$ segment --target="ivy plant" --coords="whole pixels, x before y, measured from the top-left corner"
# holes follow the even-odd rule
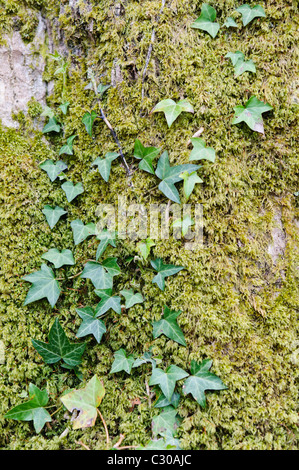
[[[259,5],[253,6],[255,7],[251,7],[247,4],[245,4],[236,9],[237,13],[238,11],[242,16],[242,18],[243,26],[247,26],[250,22],[256,18],[261,17],[265,17],[266,15],[264,9]]]
[[[216,15],[216,10],[208,4],[203,2],[202,6],[201,13],[199,17],[195,22],[191,24],[191,28],[198,29],[200,29],[209,33],[212,37],[213,38],[215,38],[220,28],[220,26],[216,21],[215,23]]]
[[[172,124],[178,117],[182,112],[194,113],[194,109],[187,99],[181,100],[177,103],[171,99],[166,99],[159,102],[153,109],[150,113],[160,112],[164,112],[165,116],[169,129]]]
[[[244,121],[248,126],[248,127],[254,131],[264,134],[264,128],[262,116],[263,113],[270,111],[273,109],[270,105],[259,100],[256,96],[252,96],[246,103],[244,106],[240,105],[234,108],[235,114],[232,124],[238,124]]]

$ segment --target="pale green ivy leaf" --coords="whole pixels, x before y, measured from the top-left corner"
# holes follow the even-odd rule
[[[245,106],[238,106],[234,108],[235,114],[234,120],[233,120],[232,124],[238,124],[244,121],[252,130],[260,133],[264,134],[264,128],[262,114],[266,112],[271,111],[273,108],[268,104],[258,100],[256,96],[252,96],[246,103]]]
[[[159,273],[153,278],[152,282],[157,284],[159,288],[163,291],[165,288],[165,278],[172,275],[176,274],[180,271],[184,269],[184,267],[182,266],[177,266],[170,264],[164,264],[162,259],[161,258],[157,258],[157,259],[151,261],[151,263],[152,267]]]
[[[59,155],[65,154],[69,155],[73,155],[73,142],[76,137],[77,137],[76,135],[72,135],[67,139],[67,143],[63,146],[61,148],[59,152]]]
[[[52,229],[63,215],[67,213],[67,211],[66,211],[59,206],[55,206],[55,208],[49,205],[45,205],[42,211],[42,212],[45,216],[48,223],[51,229]]]
[[[47,299],[52,307],[53,308],[57,301],[59,297],[61,291],[58,283],[51,268],[49,268],[46,264],[42,264],[41,270],[30,274],[22,278],[26,281],[30,282],[32,285],[28,292],[27,296],[25,300],[24,305],[26,305],[30,303],[40,299],[47,298]]]
[[[108,182],[109,180],[110,173],[111,169],[111,164],[115,159],[119,157],[120,154],[116,152],[108,152],[104,157],[104,158],[97,157],[97,158],[93,163],[92,165],[97,166],[99,172],[104,180],[104,181]]]
[[[213,38],[215,38],[220,28],[220,26],[216,21],[215,23],[216,15],[216,10],[212,7],[209,5],[205,3],[202,4],[201,14],[197,20],[193,23],[191,25],[192,28],[199,29],[203,30],[209,33],[212,37]]]
[[[66,265],[74,265],[75,261],[71,250],[67,249],[63,249],[61,252],[57,249],[55,248],[51,248],[40,257],[54,264],[55,268],[58,269],[63,266]]]
[[[242,16],[242,21],[244,26],[248,25],[252,20],[258,17],[266,17],[266,15],[264,9],[259,5],[257,5],[252,8],[247,4],[245,4],[236,9]]]
[[[61,187],[65,193],[67,198],[68,202],[70,202],[85,191],[84,190],[82,183],[80,182],[75,185],[71,182],[69,181],[64,182]]]
[[[169,129],[172,124],[178,117],[182,112],[194,113],[194,109],[187,99],[182,100],[177,103],[171,99],[166,99],[159,102],[153,109],[150,113],[159,112],[164,112],[165,116]]]
[[[125,350],[121,348],[122,349],[120,349],[114,353],[114,361],[111,368],[110,373],[114,373],[124,371],[130,374],[134,363],[134,359],[133,355],[127,355]]]
[[[53,161],[49,159],[39,165],[40,168],[46,172],[52,183],[63,171],[64,171],[68,168],[66,163],[62,161],[53,162]]]
[[[92,135],[92,130],[93,124],[97,117],[97,113],[93,110],[92,109],[91,113],[87,112],[83,115],[82,121],[85,126],[87,132],[91,137]]]

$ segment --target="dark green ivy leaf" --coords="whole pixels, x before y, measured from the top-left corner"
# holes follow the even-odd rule
[[[82,121],[85,126],[86,130],[91,137],[92,135],[92,130],[93,124],[98,115],[96,113],[93,109],[91,113],[87,112],[84,115],[82,119]]]
[[[106,331],[106,327],[102,320],[99,320],[97,311],[96,311],[90,307],[86,307],[84,308],[76,309],[76,311],[82,320],[83,320],[76,335],[79,338],[84,337],[90,334],[94,336],[97,342],[100,343],[103,335]]]
[[[73,236],[75,245],[77,245],[84,241],[87,237],[94,235],[96,235],[96,227],[94,223],[89,223],[85,225],[79,218],[71,222],[71,227],[73,232]]]
[[[57,318],[56,318],[51,328],[49,335],[49,342],[47,343],[37,340],[32,339],[33,346],[42,357],[47,364],[52,364],[56,363],[60,360],[62,360],[68,365],[73,367],[81,364],[81,358],[86,346],[85,342],[80,344],[70,343],[66,335]]]
[[[61,148],[59,152],[59,155],[65,154],[69,155],[73,155],[73,143],[74,139],[78,136],[74,135],[72,136],[71,136],[67,139],[67,143],[63,146]]]
[[[157,157],[161,150],[161,149],[154,147],[144,147],[142,143],[137,139],[135,140],[134,153],[134,157],[140,160],[139,164],[139,168],[149,173],[154,174],[155,174],[155,172],[153,166],[153,160]]]
[[[75,261],[71,250],[67,249],[63,249],[60,253],[59,249],[53,248],[44,253],[41,257],[47,260],[54,264],[55,268],[58,269],[63,266],[66,265],[74,265]]]
[[[169,402],[171,402],[175,387],[177,381],[187,377],[189,374],[185,371],[179,367],[175,365],[170,365],[164,372],[162,369],[156,368],[153,369],[151,379],[150,377],[149,385],[158,385]]]
[[[120,314],[121,312],[121,298],[118,296],[113,296],[112,293],[112,289],[96,289],[95,291],[96,295],[100,297],[101,301],[96,305],[95,311],[97,316],[101,316],[111,309],[116,313]]]
[[[180,315],[181,311],[176,312],[171,310],[166,306],[164,308],[164,313],[162,319],[158,321],[152,323],[153,325],[153,336],[155,340],[158,337],[163,334],[174,341],[175,341],[184,346],[186,346],[184,335],[177,322],[177,317]]]
[[[51,422],[52,420],[50,415],[45,408],[47,406],[49,399],[48,394],[46,390],[41,390],[36,386],[30,382],[29,387],[29,401],[22,404],[16,406],[10,410],[4,416],[4,418],[17,420],[24,421],[33,421],[34,426],[36,433],[40,432],[44,426],[46,422]]]
[[[97,166],[100,173],[103,179],[108,183],[111,169],[111,164],[119,155],[119,153],[115,152],[108,152],[104,157],[104,158],[97,157],[97,158],[93,163],[92,165]]]
[[[165,285],[165,278],[169,276],[173,275],[185,268],[181,266],[177,266],[170,264],[164,264],[162,259],[161,258],[157,258],[157,259],[151,261],[152,268],[153,267],[159,273],[153,278],[152,282],[157,284],[160,289],[164,291]]]
[[[111,232],[106,229],[105,229],[101,231],[103,232],[97,234],[96,237],[99,241],[100,239],[100,243],[98,246],[96,254],[96,262],[100,258],[105,251],[108,246],[109,245],[113,247],[116,247],[116,243],[115,245],[117,233],[115,232]]]

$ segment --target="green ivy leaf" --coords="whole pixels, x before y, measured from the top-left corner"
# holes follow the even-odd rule
[[[111,86],[111,84],[109,85],[103,85],[100,83],[97,88],[97,90],[100,96],[101,99],[103,95]]]
[[[201,138],[190,138],[191,142],[193,146],[193,148],[191,152],[189,157],[189,161],[200,160],[204,159],[214,163],[216,157],[214,149],[206,146],[205,141]]]
[[[149,238],[145,239],[147,240],[138,243],[137,246],[141,255],[145,261],[147,259],[150,253],[150,251],[151,247],[155,246],[155,243]]]
[[[146,363],[151,363],[153,367],[156,367],[157,362],[156,360],[152,358],[152,352],[148,351],[149,352],[146,352],[140,357],[135,360],[132,367],[135,368],[136,368]]]
[[[179,426],[179,422],[177,412],[172,406],[168,406],[162,410],[160,414],[154,417],[152,423],[152,430],[154,436],[160,435],[164,437],[171,437],[175,435],[176,431]]]
[[[32,344],[33,346],[47,364],[52,364],[56,363],[62,359],[68,365],[72,367],[76,366],[81,364],[81,357],[85,349],[86,345],[85,343],[81,344],[70,343],[66,335],[57,318],[56,318],[50,330],[49,337],[49,342],[47,343],[37,340],[32,339]]]
[[[73,232],[73,236],[75,245],[77,245],[84,241],[87,237],[91,236],[96,235],[96,227],[94,223],[89,223],[85,225],[79,218],[75,220],[70,223]]]
[[[30,274],[23,277],[22,279],[31,283],[32,285],[29,290],[27,296],[25,300],[24,305],[26,305],[40,299],[47,298],[47,299],[52,307],[53,308],[57,301],[59,297],[61,291],[58,283],[51,268],[49,268],[46,264],[42,264],[41,270]]]
[[[120,154],[116,152],[108,152],[104,157],[104,158],[97,157],[97,158],[93,163],[92,165],[97,166],[100,173],[103,179],[108,183],[111,169],[111,164],[115,159],[119,157]]]
[[[95,262],[88,262],[85,266],[81,277],[90,279],[93,284],[95,288],[99,290],[112,289],[113,285],[113,277],[120,274],[120,269],[116,262],[117,258],[108,258],[101,263]]]
[[[232,17],[228,17],[225,22],[223,26],[226,26],[228,28],[232,27],[234,28],[238,28],[238,25]]]
[[[179,175],[184,181],[183,188],[187,201],[194,190],[195,184],[199,183],[203,183],[203,180],[198,176],[196,172],[193,172],[189,174],[186,171]],[[187,233],[188,229],[184,234],[184,227],[182,227],[183,236]],[[185,225],[184,221],[183,220],[183,225]]]
[[[56,179],[60,173],[67,169],[67,164],[66,164],[62,161],[58,161],[55,163],[51,160],[49,159],[39,165],[40,168],[46,172],[52,183]]]
[[[74,265],[75,261],[71,250],[67,249],[63,249],[61,252],[57,249],[56,248],[52,248],[42,255],[41,258],[45,259],[54,264],[55,268],[58,269],[63,266],[66,265]]]
[[[60,397],[60,399],[66,408],[71,412],[78,409],[80,412],[73,422],[73,429],[77,429],[86,428],[94,426],[97,416],[97,409],[103,400],[105,393],[105,387],[95,374],[92,379],[89,381],[85,387],[78,390],[74,390]]]
[[[189,173],[196,171],[200,166],[192,164],[186,164],[176,165],[171,167],[170,165],[168,153],[166,150],[161,156],[158,162],[157,168],[155,173],[158,178],[162,180],[158,187],[163,194],[170,199],[175,202],[179,204],[181,202],[177,188],[176,188],[174,184],[182,180],[181,175],[185,170]]]
[[[36,433],[40,432],[44,426],[46,422],[51,422],[52,420],[51,416],[45,408],[48,403],[49,399],[48,395],[47,390],[41,390],[36,386],[30,382],[29,387],[29,401],[22,404],[16,406],[10,410],[4,416],[4,418],[17,420],[24,421],[33,421],[34,426]]]
[[[153,166],[153,160],[157,157],[161,150],[161,149],[154,147],[144,147],[142,143],[137,139],[135,140],[134,153],[134,157],[140,160],[139,164],[139,168],[149,173],[154,174],[155,174],[155,172]]]
[[[159,385],[159,386],[167,400],[171,401],[177,381],[187,377],[189,374],[185,371],[179,367],[175,365],[171,365],[164,371],[158,368],[153,369],[151,379],[150,377],[149,385]]]
[[[96,235],[96,237],[99,241],[100,239],[100,243],[98,246],[96,254],[96,262],[100,258],[105,251],[108,246],[109,245],[113,247],[116,247],[116,236],[117,236],[116,232],[111,232],[105,229],[100,233]]]
[[[243,53],[239,51],[237,51],[234,53],[230,52],[226,54],[225,58],[230,58],[235,70],[235,78],[236,78],[246,71],[250,71],[251,72],[256,73],[256,68],[254,62],[251,60],[245,61],[245,57]]]
[[[153,278],[152,283],[156,283],[161,290],[163,291],[165,287],[165,278],[172,275],[176,274],[183,269],[185,268],[181,266],[177,266],[170,264],[164,264],[162,259],[161,258],[157,258],[157,259],[151,261],[151,264],[154,269],[159,273]]]
[[[124,296],[125,298],[125,305],[126,309],[130,308],[136,304],[145,302],[144,301],[143,296],[139,293],[134,293],[134,291],[132,289],[128,290],[125,289],[120,291],[120,294]]]
[[[164,112],[167,123],[169,128],[170,128],[172,124],[182,112],[194,113],[194,109],[187,99],[182,100],[177,103],[171,99],[166,99],[159,102],[153,109],[150,113],[159,112]]]
[[[42,212],[45,216],[48,223],[51,229],[52,229],[63,215],[67,213],[67,211],[66,211],[59,206],[55,206],[55,208],[49,205],[45,205],[42,211]]]
[[[155,408],[163,408],[169,406],[173,406],[174,408],[178,408],[179,402],[181,397],[179,393],[175,392],[174,392],[172,396],[170,401],[168,400],[167,399],[163,393],[162,392],[155,404]]]
[[[86,307],[84,308],[76,309],[76,311],[82,320],[83,320],[76,335],[79,338],[84,337],[90,334],[94,336],[97,342],[100,343],[103,335],[106,331],[106,327],[103,321],[97,318],[99,314],[95,310],[90,307]]]
[[[42,131],[43,133],[47,133],[54,132],[59,133],[61,129],[61,127],[59,123],[58,123],[56,118],[55,117],[51,117],[48,122],[44,127]]]
[[[84,115],[82,119],[82,121],[85,126],[87,132],[91,137],[92,135],[92,130],[93,124],[98,115],[96,113],[93,109],[91,113],[87,112]]]
[[[267,112],[273,109],[269,104],[263,102],[258,100],[256,96],[252,96],[246,103],[245,106],[238,106],[234,108],[235,114],[234,120],[233,120],[232,124],[238,124],[244,121],[252,130],[260,133],[264,134],[264,128],[262,116],[262,113]]]
[[[118,296],[112,296],[112,289],[96,289],[95,291],[96,295],[100,297],[102,299],[101,300],[96,307],[95,310],[97,316],[101,316],[111,309],[116,313],[119,314],[121,313],[121,298]]]
[[[59,106],[59,107],[65,116],[67,114],[68,108],[70,104],[69,102],[65,102],[63,103]]]
[[[185,395],[191,393],[194,399],[203,407],[207,406],[206,405],[205,390],[223,390],[227,388],[223,383],[219,377],[218,378],[215,374],[208,372],[212,365],[212,360],[207,359],[198,364],[195,360],[191,361],[191,374],[185,382],[183,386],[183,391]]]
[[[259,5],[257,5],[252,8],[247,4],[245,4],[236,9],[242,16],[242,20],[244,27],[248,24],[254,19],[258,17],[266,17],[266,15],[264,9]]]
[[[220,28],[219,24],[215,22],[216,16],[216,10],[212,7],[209,5],[205,3],[202,4],[201,14],[197,20],[192,24],[191,25],[192,28],[199,29],[203,30],[207,32],[214,38],[215,38]]]
[[[111,368],[110,373],[114,373],[122,371],[126,371],[129,375],[131,372],[132,366],[133,368],[134,359],[133,355],[127,355],[125,350],[121,348],[122,349],[120,349],[114,353],[114,358],[115,358]]]
[[[162,319],[158,321],[152,323],[153,327],[153,336],[155,340],[158,337],[163,334],[174,341],[184,346],[186,346],[184,335],[176,320],[179,315],[180,315],[181,311],[174,311],[170,310],[166,305],[164,308],[164,313]]]
[[[74,139],[78,136],[76,135],[72,135],[74,136],[70,136],[67,140],[67,143],[63,146],[61,148],[59,152],[59,156],[60,155],[64,154],[73,155],[73,145]]]
[[[68,202],[70,202],[78,196],[78,195],[83,193],[84,191],[84,189],[82,183],[80,182],[75,185],[72,182],[68,181],[64,183],[63,183],[61,187],[65,193],[67,198]]]

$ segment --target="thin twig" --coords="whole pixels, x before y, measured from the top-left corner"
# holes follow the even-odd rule
[[[86,449],[87,450],[91,450],[88,446],[81,441],[76,441],[75,440],[76,444],[80,445]]]
[[[132,445],[134,446],[128,446],[118,447],[118,450],[130,449],[133,448],[135,449],[139,447],[140,446],[134,445],[136,446]]]
[[[152,404],[151,399],[151,395],[149,387],[147,380],[145,380],[146,394],[147,392],[148,400],[149,408],[151,408]]]
[[[107,447],[109,447],[110,443],[110,439],[108,429],[105,421],[99,409],[97,408],[98,413],[101,419],[106,433],[106,437]]]
[[[128,176],[132,175],[129,167],[126,161],[122,148],[116,133],[112,126],[108,120],[101,106],[99,106],[100,108],[101,117],[109,129],[111,134],[115,141],[119,149],[120,155],[122,159],[124,166]]]
[[[150,61],[151,55],[153,48],[153,44],[155,40],[155,28],[153,28],[151,36],[151,40],[149,48],[147,54],[146,59],[145,66],[143,70],[142,77],[142,89],[141,93],[142,97],[142,102],[144,98],[144,83],[148,66]],[[163,11],[165,6],[166,0],[162,0],[162,5],[158,16],[156,20],[157,25],[158,23],[161,15]]]
[[[124,440],[125,436],[124,434],[120,434],[120,436],[119,441],[112,447],[114,448],[118,448],[122,442]]]

